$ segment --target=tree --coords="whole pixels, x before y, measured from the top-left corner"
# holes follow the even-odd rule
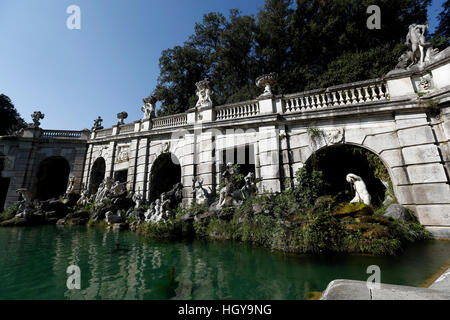
[[[160,114],[170,114],[184,111],[194,106],[197,99],[195,92],[195,82],[207,76],[211,81],[213,96],[213,102],[217,105],[256,98],[262,91],[255,86],[255,79],[264,73],[277,72],[279,76],[278,83],[274,88],[277,93],[290,93],[327,86],[379,77],[395,67],[398,58],[405,49],[403,45],[410,23],[425,23],[427,16],[427,8],[431,0],[266,0],[265,4],[258,14],[256,19],[253,15],[243,15],[237,10],[231,10],[228,18],[220,13],[210,13],[203,16],[202,22],[195,25],[194,34],[181,46],[163,51],[160,61],[161,72],[155,94],[163,104]],[[369,30],[366,25],[369,16],[366,11],[370,5],[378,5],[381,10],[381,29]]]
[[[447,0],[443,5],[443,10],[440,14],[439,17],[439,24],[436,30],[435,34],[441,37],[448,38],[450,38],[450,0]]]
[[[7,135],[11,135],[15,131],[21,128],[26,127],[26,123],[20,116],[20,115],[15,108],[9,97],[3,94],[0,94],[0,136]]]

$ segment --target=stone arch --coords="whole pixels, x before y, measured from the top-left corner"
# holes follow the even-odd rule
[[[70,167],[69,163],[65,158],[58,156],[52,156],[54,157],[49,157],[40,162],[35,178],[32,194],[34,199],[43,200],[47,200],[53,198],[57,198],[65,193],[67,187],[70,171]]]
[[[167,153],[163,153],[156,158],[151,167],[150,175],[149,200],[151,203],[160,196],[164,192],[170,191],[176,183],[181,183],[182,173],[181,166],[179,161],[175,154],[169,152]]]
[[[325,180],[329,183],[326,189],[326,193],[334,195],[341,191],[351,191],[351,187],[345,179],[347,174],[352,173],[362,177],[366,184],[368,190],[372,197],[372,203],[380,206],[385,198],[386,189],[393,186],[388,184],[393,181],[389,166],[385,162],[380,155],[365,146],[358,145],[350,143],[341,143],[339,144],[332,144],[319,148],[311,154],[305,163],[306,168],[310,170],[315,169],[323,171]],[[379,172],[384,171],[385,177],[382,179],[376,177],[373,171],[376,166]],[[379,168],[380,164],[385,168]]]
[[[104,158],[102,157],[98,157],[94,162],[91,169],[89,184],[89,192],[90,194],[94,194],[96,193],[101,182],[104,180],[106,171],[106,162]]]
[[[10,178],[8,177],[3,177],[3,172],[5,168],[6,164],[6,160],[5,156],[1,153],[0,154],[0,212],[1,212],[5,209],[4,207],[9,187],[10,183]]]

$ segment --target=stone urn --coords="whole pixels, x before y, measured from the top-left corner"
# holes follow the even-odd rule
[[[118,125],[123,125],[124,123],[124,121],[128,116],[127,112],[121,112],[117,114],[117,118],[119,119]]]
[[[277,75],[276,73],[272,72],[273,73],[263,75],[257,78],[256,81],[256,85],[261,88],[264,88],[264,92],[259,96],[261,97],[272,96],[272,94],[271,87],[276,83]]]

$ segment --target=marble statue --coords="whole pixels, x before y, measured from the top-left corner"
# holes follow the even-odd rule
[[[372,204],[371,203],[371,197],[367,190],[367,188],[362,178],[354,174],[350,173],[351,174],[348,174],[346,178],[347,182],[351,183],[352,186],[355,191],[355,197],[349,202],[352,203],[362,202],[368,205]]]
[[[139,187],[137,192],[133,194],[132,199],[135,203],[135,209],[138,209],[141,205],[143,200],[143,196],[140,190],[140,188]]]
[[[257,189],[255,179],[254,174],[255,173],[251,172],[244,178],[244,185],[241,189],[241,194],[242,192],[243,199],[247,199],[248,197],[257,193]]]
[[[195,195],[196,203],[201,205],[205,204],[209,204],[209,202],[211,198],[211,193],[213,192],[208,192],[203,186],[203,179],[193,179],[193,187],[195,191]]]
[[[69,179],[67,188],[65,193],[66,195],[72,193],[74,190],[75,180],[76,180],[75,176],[70,176]]]
[[[77,205],[80,206],[84,206],[88,204],[89,200],[89,193],[87,189],[88,188],[83,188],[82,193],[81,191],[81,196],[77,202]]]
[[[143,99],[144,104],[141,108],[141,109],[144,113],[144,117],[142,118],[145,120],[155,118],[155,116],[156,104],[157,100],[154,96],[150,95],[149,97]]]
[[[395,69],[410,69],[412,66],[417,65],[422,68],[424,64],[432,62],[433,58],[437,55],[439,49],[434,49],[431,44],[425,40],[425,36],[428,28],[428,24],[423,25],[419,24],[413,24],[409,26],[408,32],[405,43],[408,47],[408,50],[397,60],[399,61]]]
[[[40,120],[44,119],[45,115],[39,111],[36,111],[31,115],[33,123],[32,127],[39,128],[40,124]]]
[[[146,222],[150,222],[152,218],[155,214],[155,204],[153,203],[151,203],[149,208],[146,212],[144,216],[145,216],[145,220]]]
[[[208,79],[204,79],[204,80],[197,82],[196,85],[197,89],[196,94],[198,97],[198,101],[195,107],[199,107],[212,106],[211,93],[210,86],[209,88],[209,83],[210,83]]]
[[[103,120],[99,115],[98,117],[95,121],[94,119],[94,124],[92,128],[93,131],[99,130],[103,129],[103,128],[102,124]]]

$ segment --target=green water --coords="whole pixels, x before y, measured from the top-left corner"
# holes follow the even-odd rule
[[[0,228],[0,299],[302,299],[308,290],[323,291],[331,280],[341,278],[367,280],[366,268],[370,265],[380,265],[382,282],[396,284],[417,286],[429,277],[450,258],[450,242],[433,241],[409,247],[403,255],[397,257],[345,256],[324,257],[305,255],[286,255],[237,243],[223,242],[209,242],[173,243],[150,240],[130,232],[117,233],[81,228],[61,228],[48,226],[28,228]],[[68,290],[66,286],[67,277],[66,270],[69,265],[79,265],[81,272],[81,290]]]

